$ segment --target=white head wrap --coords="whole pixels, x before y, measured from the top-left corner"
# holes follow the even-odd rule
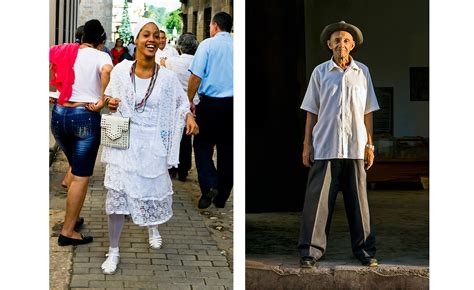
[[[139,33],[144,26],[149,23],[154,23],[158,28],[159,26],[154,20],[147,18],[143,18],[139,20],[135,27],[133,31],[133,35],[135,40],[137,39]]]

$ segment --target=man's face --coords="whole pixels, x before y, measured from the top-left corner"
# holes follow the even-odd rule
[[[352,51],[355,46],[355,42],[354,42],[351,34],[345,31],[337,31],[332,33],[330,38],[327,42],[328,47],[332,50],[333,54],[334,57],[341,58],[345,58],[349,56],[350,51]]]
[[[167,37],[166,39],[166,34],[162,32],[160,32],[159,37],[159,44],[158,46],[160,49],[164,49],[165,45],[166,47],[166,43]]]
[[[209,25],[210,29],[210,36],[213,37],[217,34],[218,30],[217,29],[217,24],[211,21]]]

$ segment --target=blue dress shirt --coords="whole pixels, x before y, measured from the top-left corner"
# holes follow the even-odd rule
[[[233,97],[233,40],[229,32],[218,32],[215,36],[207,39],[200,43],[188,71],[202,79],[198,90],[198,94],[216,98]]]

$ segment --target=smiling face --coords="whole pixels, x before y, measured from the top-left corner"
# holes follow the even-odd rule
[[[336,31],[331,34],[330,38],[327,42],[328,47],[331,49],[335,58],[347,58],[352,50],[355,46],[355,43],[351,34],[345,31]]]
[[[164,32],[160,32],[159,37],[159,47],[162,51],[166,45],[166,39],[167,41],[166,34]]]
[[[148,23],[141,29],[135,42],[136,46],[136,51],[137,55],[143,55],[146,57],[154,57],[157,50],[160,36],[159,29],[154,23]]]

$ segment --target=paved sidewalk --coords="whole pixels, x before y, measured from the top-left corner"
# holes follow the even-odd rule
[[[224,253],[206,225],[209,214],[216,214],[217,210],[211,208],[201,213],[196,206],[195,193],[189,192],[189,183],[194,181],[181,182],[173,180],[174,186],[173,207],[174,215],[169,222],[159,226],[160,232],[163,238],[163,248],[158,250],[148,248],[148,234],[146,228],[137,226],[127,219],[125,223],[120,242],[121,260],[116,275],[106,275],[102,274],[100,267],[108,250],[108,239],[107,218],[104,208],[106,191],[103,186],[104,168],[99,155],[81,214],[86,221],[80,232],[94,236],[94,243],[73,247],[60,247],[56,245],[57,239],[54,235],[50,240],[50,248],[51,256],[58,260],[63,259],[59,266],[51,261],[50,272],[50,280],[61,271],[69,273],[70,280],[64,277],[63,289],[93,288],[98,289],[227,289],[233,289],[232,271]],[[226,207],[232,207],[232,203]],[[69,266],[68,260],[72,261]]]

